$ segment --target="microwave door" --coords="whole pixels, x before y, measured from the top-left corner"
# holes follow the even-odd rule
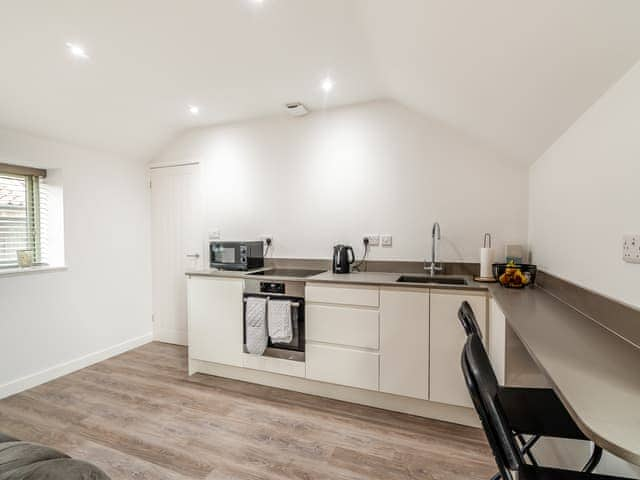
[[[236,248],[232,248],[219,246],[220,247],[215,248],[214,253],[214,260],[216,263],[227,264],[231,264],[235,263],[236,256],[235,249]]]

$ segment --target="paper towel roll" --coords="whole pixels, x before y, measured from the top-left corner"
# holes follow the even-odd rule
[[[480,248],[480,277],[485,278],[493,278],[492,266],[493,260],[493,253],[492,248]]]

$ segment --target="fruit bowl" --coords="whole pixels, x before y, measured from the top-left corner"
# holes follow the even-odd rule
[[[536,276],[537,269],[536,265],[529,264],[501,263],[495,263],[493,266],[493,272],[494,276],[501,286],[508,288],[525,288],[523,287],[534,285]]]

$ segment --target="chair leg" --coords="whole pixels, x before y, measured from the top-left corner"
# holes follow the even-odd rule
[[[496,473],[491,479],[492,480],[501,480],[501,478],[502,478],[500,473]]]
[[[586,473],[592,473],[599,463],[601,459],[603,451],[602,448],[594,444],[593,451],[588,461],[584,467],[582,471]]]
[[[531,451],[532,448],[540,438],[539,434],[531,437],[527,442],[521,434],[516,435],[521,444],[521,453],[528,458],[533,466],[539,466],[537,461],[535,457]]]

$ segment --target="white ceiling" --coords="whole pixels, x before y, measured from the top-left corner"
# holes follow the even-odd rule
[[[283,103],[297,100],[317,109],[380,98],[392,98],[468,133],[496,149],[524,162],[532,162],[600,95],[640,58],[640,3],[636,0],[361,0],[264,0],[261,5],[252,0],[55,0],[0,0],[0,125],[147,159],[178,132],[196,126],[227,122],[282,112]],[[88,62],[70,58],[64,42],[82,43],[91,57]],[[326,75],[331,75],[337,86],[327,98],[318,86]],[[201,106],[201,114],[195,118],[186,111],[189,103]]]
[[[529,163],[538,158],[587,108],[640,59],[640,0],[401,0],[362,0],[366,28],[380,80],[391,97],[467,132],[508,155]]]

